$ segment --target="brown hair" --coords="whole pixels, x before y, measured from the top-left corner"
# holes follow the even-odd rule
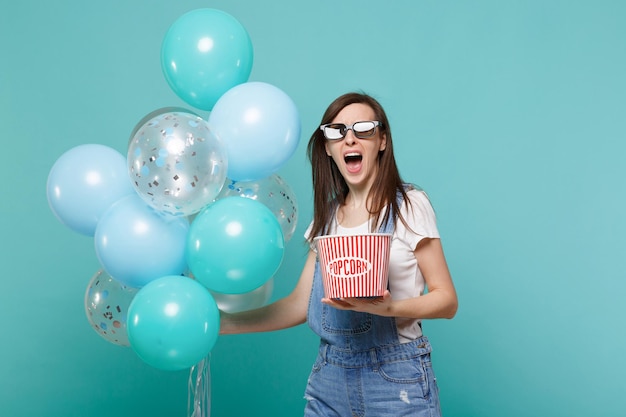
[[[368,105],[374,111],[375,119],[381,122],[380,130],[386,134],[386,147],[378,154],[379,172],[368,195],[370,213],[374,218],[372,232],[380,225],[388,221],[391,215],[394,222],[399,218],[402,222],[406,224],[400,213],[400,203],[397,198],[397,193],[401,194],[404,201],[409,201],[395,161],[391,131],[386,113],[380,103],[375,99],[367,94],[358,92],[352,92],[343,95],[334,100],[324,113],[320,124],[330,123],[346,106],[357,103]],[[310,240],[319,235],[328,234],[335,207],[344,204],[349,190],[346,182],[333,160],[327,156],[325,149],[326,140],[321,130],[316,128],[309,141],[307,148],[307,154],[312,166],[312,179],[314,195],[314,209],[312,229],[309,236]],[[381,217],[384,208],[389,205],[392,210],[386,210],[384,216]]]

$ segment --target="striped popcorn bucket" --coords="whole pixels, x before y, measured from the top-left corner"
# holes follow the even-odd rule
[[[374,234],[348,235],[337,235],[321,236],[314,239],[316,244],[322,274],[324,291],[326,298],[366,297],[382,296],[387,288],[391,234],[372,233]]]

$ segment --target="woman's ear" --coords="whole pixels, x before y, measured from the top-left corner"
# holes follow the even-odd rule
[[[386,133],[383,133],[381,137],[381,143],[379,147],[379,151],[381,152],[385,150],[386,148],[387,140]]]

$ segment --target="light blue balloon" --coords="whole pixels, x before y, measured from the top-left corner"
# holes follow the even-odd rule
[[[232,88],[223,95],[215,105],[208,119],[210,127],[223,142],[227,149],[228,169],[227,178],[238,181],[252,181],[267,177],[279,170],[282,166],[293,154],[297,148],[300,139],[301,129],[300,117],[296,105],[286,93],[273,85],[261,82],[248,82]]]
[[[173,216],[158,212],[146,204],[136,193],[121,199],[105,212],[97,226],[94,237],[96,254],[103,268],[115,279],[125,285],[138,288],[162,276],[182,274],[186,270],[185,247],[189,224],[186,218]]]
[[[209,291],[195,280],[182,276],[164,276],[153,281],[140,289],[129,306],[127,324],[128,337],[131,347],[140,358],[151,366],[164,370],[179,370],[189,368],[199,362],[209,354],[216,342],[219,335],[220,317],[217,305]]]
[[[245,28],[232,16],[219,10],[205,8],[191,11],[181,16],[171,25],[164,38],[161,49],[161,64],[164,75],[172,90],[185,102],[202,110],[211,110],[221,95],[231,88],[248,80],[252,68],[253,58],[253,50],[250,38]]]
[[[60,156],[50,170],[47,181],[47,197],[50,208],[58,219],[65,225],[76,232],[89,236],[93,236],[98,222],[106,210],[118,200],[127,195],[135,193],[128,175],[126,159],[121,153],[107,146],[96,144],[85,144],[72,148]]]
[[[196,279],[210,290],[227,294],[241,294],[249,292],[265,284],[277,271],[282,261],[284,253],[284,240],[280,224],[270,209],[261,203],[247,198],[235,197],[227,197],[217,201],[200,212],[191,224],[187,241],[187,262],[191,271]]]

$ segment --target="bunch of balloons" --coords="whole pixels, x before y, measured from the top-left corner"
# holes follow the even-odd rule
[[[276,173],[296,150],[300,135],[300,119],[294,102],[281,89],[266,83],[249,81],[254,51],[248,33],[238,21],[227,13],[213,9],[197,9],[184,14],[169,28],[162,43],[161,62],[164,76],[171,89],[187,104],[201,110],[211,111],[208,120],[185,108],[169,107],[154,110],[141,119],[132,130],[126,155],[101,144],[86,144],[72,148],[59,157],[50,170],[47,185],[47,197],[51,210],[62,223],[77,233],[93,237],[95,252],[101,266],[88,283],[84,300],[87,319],[98,334],[111,343],[132,348],[144,362],[161,369],[174,370],[192,367],[208,355],[219,335],[219,310],[232,312],[255,308],[267,304],[273,289],[273,278],[283,260],[285,243],[292,237],[297,221],[297,202],[288,184]]]

